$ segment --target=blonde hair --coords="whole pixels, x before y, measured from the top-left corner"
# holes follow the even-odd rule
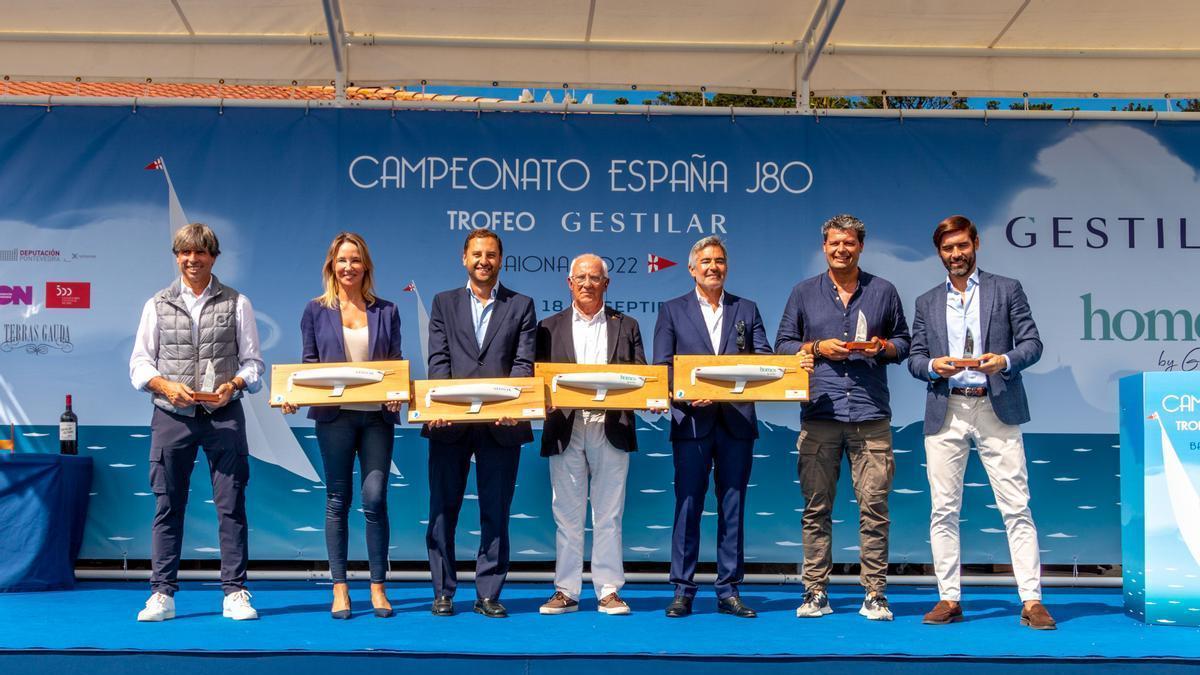
[[[376,297],[373,293],[373,264],[365,241],[360,235],[350,232],[342,232],[335,236],[329,247],[322,270],[324,293],[316,299],[323,306],[329,308],[339,308],[339,288],[334,271],[338,251],[342,245],[348,243],[356,246],[362,259],[364,270],[361,285],[361,292],[365,303],[369,306],[375,302]]]

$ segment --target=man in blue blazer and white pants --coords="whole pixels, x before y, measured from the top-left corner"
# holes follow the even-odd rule
[[[1029,506],[1030,493],[1020,424],[1031,419],[1020,372],[1039,361],[1043,347],[1024,292],[1019,281],[981,271],[975,266],[979,241],[976,226],[964,216],[949,216],[937,226],[932,239],[949,276],[917,300],[908,366],[914,377],[928,382],[924,426],[926,459],[932,505],[930,537],[940,601],[923,619],[926,624],[946,624],[962,620],[959,523],[965,470],[972,442],[987,472],[1006,529],[1013,568],[1022,602],[1021,623],[1035,629],[1054,630],[1055,622],[1041,602],[1040,558],[1037,534]],[[980,359],[979,367],[961,368],[955,359]]]
[[[493,424],[430,421],[421,433],[429,439],[430,512],[426,539],[435,595],[432,613],[440,617],[454,614],[453,599],[457,585],[455,549],[455,532],[473,456],[474,460],[480,518],[480,543],[477,556],[475,612],[491,618],[504,618],[508,614],[498,600],[509,568],[509,513],[515,489],[521,445],[533,441],[530,423],[504,418]],[[428,377],[432,379],[532,377],[537,324],[532,300],[497,283],[503,255],[501,241],[493,231],[473,229],[464,242],[463,263],[469,277],[467,285],[435,295],[430,315]]]
[[[710,472],[715,476],[717,503],[717,590],[719,612],[750,619],[757,614],[740,600],[738,586],[743,577],[744,549],[744,506],[751,469],[754,440],[758,437],[757,420],[753,403],[716,403],[704,401],[672,403],[671,436],[675,470],[675,512],[669,580],[675,585],[675,597],[666,610],[667,617],[677,618],[690,615],[697,586],[693,579],[699,554],[700,525]],[[697,286],[681,297],[666,302],[660,307],[654,335],[654,363],[670,366],[676,354],[747,354],[772,352],[756,304],[723,291],[728,267],[725,243],[717,236],[701,238],[691,249],[688,266]]]

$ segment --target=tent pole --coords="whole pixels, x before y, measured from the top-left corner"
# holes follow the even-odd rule
[[[346,81],[346,43],[343,20],[338,0],[322,0],[328,34],[332,51],[335,71],[335,99],[343,103],[346,99],[345,91]]]

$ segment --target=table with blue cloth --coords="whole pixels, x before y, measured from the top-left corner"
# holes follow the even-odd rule
[[[26,453],[22,454],[0,453],[0,592],[15,592],[71,589],[75,586],[74,564],[81,546],[94,466],[90,457]]]

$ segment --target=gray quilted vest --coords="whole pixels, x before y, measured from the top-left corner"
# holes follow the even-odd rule
[[[212,362],[215,375],[215,387],[225,383],[236,375],[239,365],[236,319],[236,306],[239,293],[233,288],[222,285],[214,274],[211,285],[211,296],[202,307],[199,322],[199,344],[193,343],[193,321],[181,297],[181,280],[177,279],[173,284],[158,292],[154,297],[158,326],[158,348],[156,356],[156,367],[164,378],[182,383],[195,390],[199,387],[208,363]],[[155,405],[168,411],[187,416],[195,416],[195,406],[176,408],[162,395],[155,393],[152,398]],[[242,396],[240,390],[233,395],[234,400]]]

